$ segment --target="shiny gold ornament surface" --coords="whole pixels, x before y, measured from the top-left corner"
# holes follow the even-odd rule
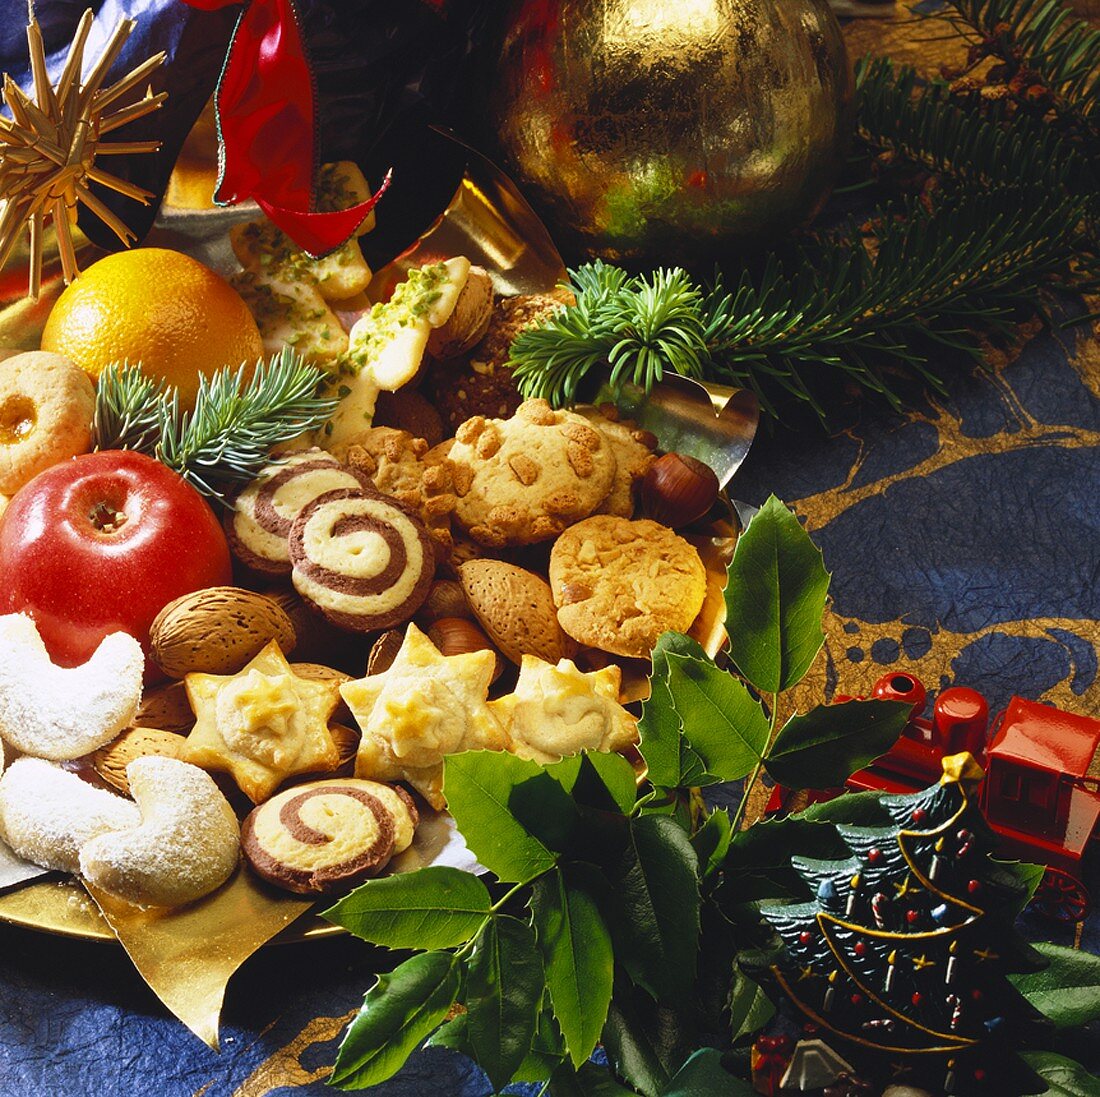
[[[770,240],[810,219],[827,197],[841,167],[852,126],[853,77],[840,30],[826,0],[524,0],[514,7],[486,107],[503,161],[571,258],[586,254],[613,260],[690,262],[720,256]]]

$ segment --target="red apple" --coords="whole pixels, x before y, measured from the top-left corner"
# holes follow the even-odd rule
[[[177,474],[150,457],[130,451],[105,451],[77,457],[45,470],[18,491],[0,520],[0,613],[27,612],[35,621],[53,661],[69,667],[87,661],[105,635],[121,630],[135,637],[148,651],[149,629],[156,614],[170,601],[193,590],[231,583],[230,553],[221,526],[205,499]]]

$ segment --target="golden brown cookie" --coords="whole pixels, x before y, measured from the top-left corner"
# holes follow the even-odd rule
[[[456,502],[450,464],[445,458],[427,460],[428,442],[405,431],[387,427],[373,427],[352,438],[338,452],[351,468],[364,474],[380,492],[397,500],[419,516],[437,545],[439,560],[448,558],[452,547],[451,518]]]
[[[595,512],[629,518],[635,513],[636,489],[656,459],[654,453],[657,441],[653,433],[640,429],[632,420],[621,420],[615,405],[605,404],[598,408],[579,409],[579,413],[600,430],[610,446],[616,458],[616,474],[609,494]]]
[[[632,521],[612,515],[596,515],[569,528],[556,542],[551,553],[549,574],[558,620],[564,631],[580,643],[623,656],[648,658],[661,633],[670,630],[686,632],[702,607],[706,591],[706,570],[695,548],[668,528],[650,520]]]
[[[41,471],[70,457],[88,452],[92,445],[92,421],[95,408],[95,388],[85,372],[61,355],[33,350],[9,357],[0,366],[0,494],[11,495]]]
[[[459,428],[449,454],[456,497],[456,518],[476,542],[493,546],[530,544],[551,539],[573,523],[593,512],[610,492],[616,473],[615,455],[602,433],[574,412],[552,409],[545,400],[533,399],[522,403],[512,418],[506,420],[470,419]]]

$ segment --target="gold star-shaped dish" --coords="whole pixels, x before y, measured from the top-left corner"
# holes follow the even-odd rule
[[[496,656],[487,650],[445,657],[414,624],[410,624],[393,664],[385,672],[342,684],[339,690],[363,732],[355,767],[357,777],[384,781],[405,780],[439,810],[446,805],[442,793],[443,758],[449,754],[478,749],[508,749],[508,735],[486,702],[495,667]]]
[[[312,680],[296,675],[276,642],[272,641],[236,675],[188,674],[184,682],[197,721],[183,746],[181,758],[204,769],[227,772],[255,804],[268,799],[285,779],[298,774],[329,772],[339,764],[339,751],[327,725],[339,702],[338,682]]]

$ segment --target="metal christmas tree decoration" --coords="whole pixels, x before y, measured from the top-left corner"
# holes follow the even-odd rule
[[[41,281],[44,236],[47,222],[51,218],[56,233],[64,280],[69,283],[79,274],[71,228],[81,203],[97,215],[127,247],[136,239],[128,226],[95,195],[88,184],[98,184],[146,205],[154,195],[110,173],[97,164],[97,157],[157,152],[160,141],[106,142],[102,138],[159,108],[168,95],[164,92],[154,94],[148,86],[142,98],[124,107],[118,103],[148,78],[166,58],[163,52],[149,58],[113,84],[102,86],[136,24],[133,20],[121,19],[85,77],[85,48],[94,20],[93,10],[87,10],[80,21],[56,88],[48,77],[44,43],[32,0],[28,0],[27,35],[33,81],[33,97],[27,95],[8,75],[4,75],[3,98],[12,118],[0,116],[0,270],[7,262],[24,229],[29,233],[30,269],[28,295],[37,299]]]

